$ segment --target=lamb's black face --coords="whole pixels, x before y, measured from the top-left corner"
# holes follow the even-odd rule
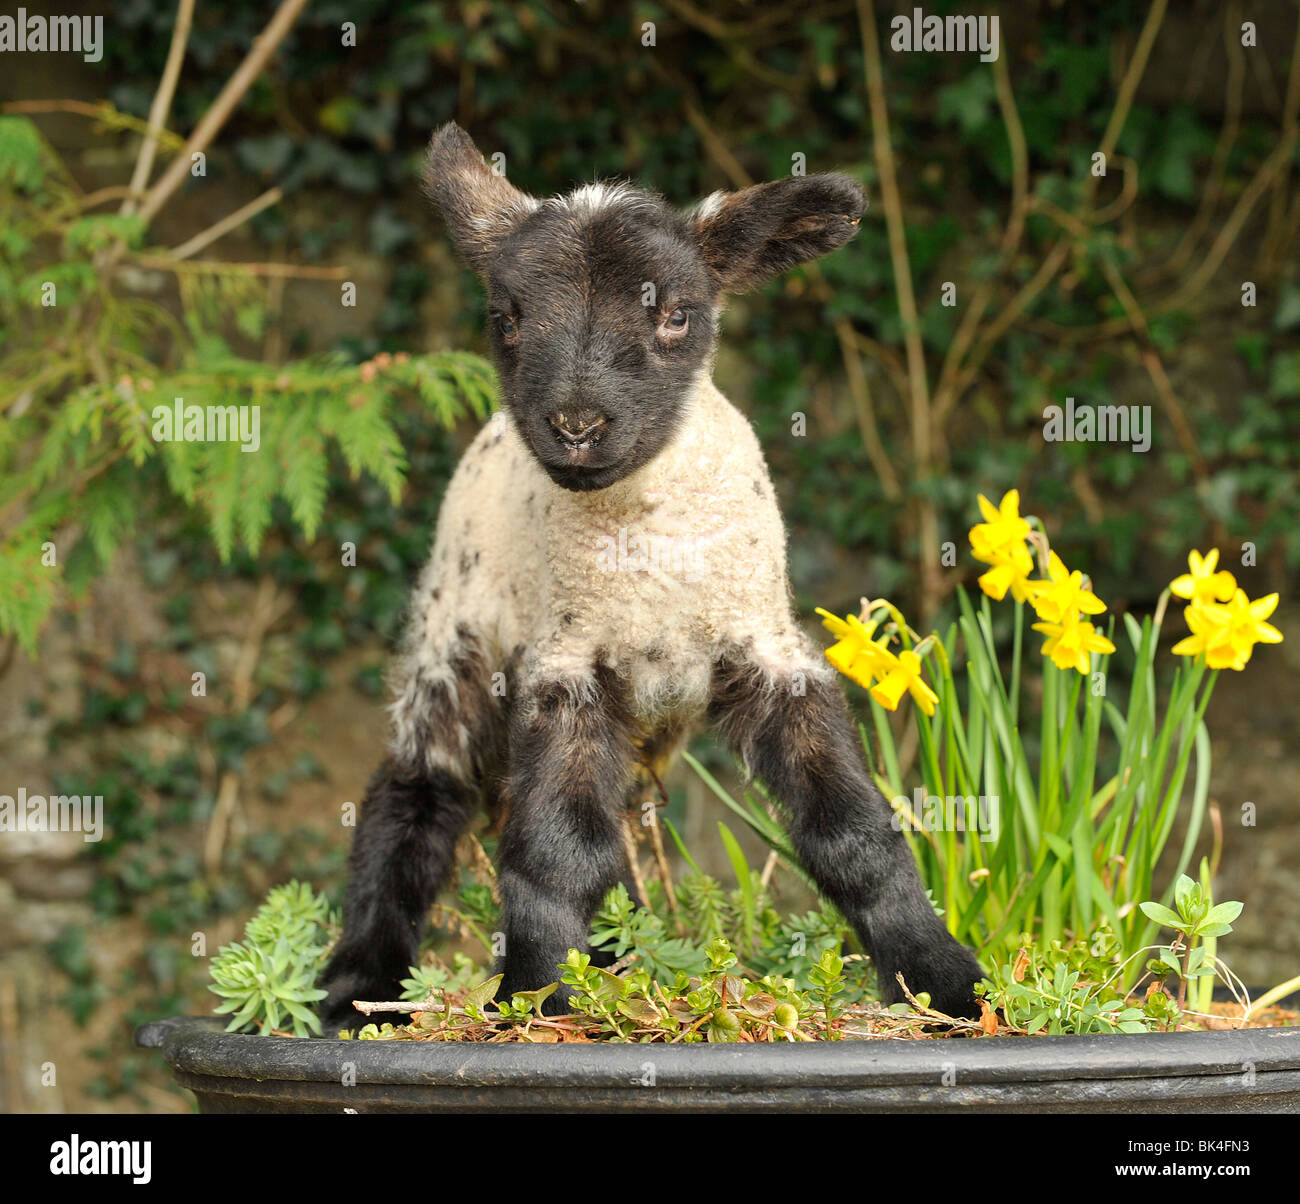
[[[493,347],[506,403],[531,450],[554,482],[575,491],[606,488],[654,458],[671,438],[712,353],[719,294],[749,290],[782,271],[834,250],[852,238],[867,204],[860,185],[844,175],[790,176],[730,193],[715,193],[687,214],[677,213],[653,195],[625,185],[590,184],[566,196],[542,202],[517,190],[504,176],[489,168],[467,133],[451,122],[433,133],[425,183],[462,252],[487,285]]]
[[[486,271],[490,332],[505,401],[533,454],[555,483],[573,490],[604,489],[654,458],[670,438],[712,351],[717,284],[708,271],[688,220],[654,197],[623,186],[592,185],[569,196],[542,203],[505,238],[490,259]]]

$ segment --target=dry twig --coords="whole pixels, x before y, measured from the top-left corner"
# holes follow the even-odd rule
[[[129,186],[128,195],[119,210],[123,214],[133,213],[151,174],[160,133],[165,131],[166,122],[185,52],[191,27],[195,0],[179,0],[176,19],[165,67],[151,106],[148,119],[148,130],[143,139]]]

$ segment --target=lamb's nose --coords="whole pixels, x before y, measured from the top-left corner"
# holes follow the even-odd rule
[[[607,424],[607,419],[597,411],[586,409],[580,409],[571,411],[558,411],[547,420],[562,441],[570,446],[576,446],[598,439]]]

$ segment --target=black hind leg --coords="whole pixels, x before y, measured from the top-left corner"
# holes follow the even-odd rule
[[[502,922],[506,940],[498,999],[556,982],[568,949],[585,949],[592,915],[608,889],[629,871],[622,838],[622,809],[630,782],[633,752],[624,689],[614,673],[599,667],[589,681],[547,684],[536,689],[529,718],[517,725],[511,740],[510,812],[499,847]],[[570,990],[564,985],[546,1001],[544,1010],[554,1015],[565,1010]]]
[[[345,901],[343,933],[323,975],[322,985],[329,993],[319,1007],[325,1036],[332,1036],[341,1028],[354,1028],[366,1021],[352,1006],[353,999],[394,1000],[400,995],[400,980],[416,960],[427,913],[453,865],[456,842],[477,810],[477,793],[445,771],[404,770],[390,759],[375,773],[368,786],[350,856],[350,877]]]
[[[719,666],[715,676],[713,713],[753,774],[765,781],[787,812],[792,842],[801,861],[823,893],[852,924],[876,966],[881,993],[888,1003],[903,998],[896,975],[901,972],[911,992],[929,991],[935,1007],[950,1015],[978,1015],[973,987],[983,974],[972,954],[951,936],[927,899],[912,854],[900,832],[894,830],[889,805],[867,775],[840,690],[815,668],[776,683],[769,674],[739,659]]]

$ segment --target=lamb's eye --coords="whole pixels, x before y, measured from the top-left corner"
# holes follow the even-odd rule
[[[662,318],[659,327],[659,332],[662,336],[675,337],[684,334],[689,326],[689,314],[681,308],[677,308]]]

